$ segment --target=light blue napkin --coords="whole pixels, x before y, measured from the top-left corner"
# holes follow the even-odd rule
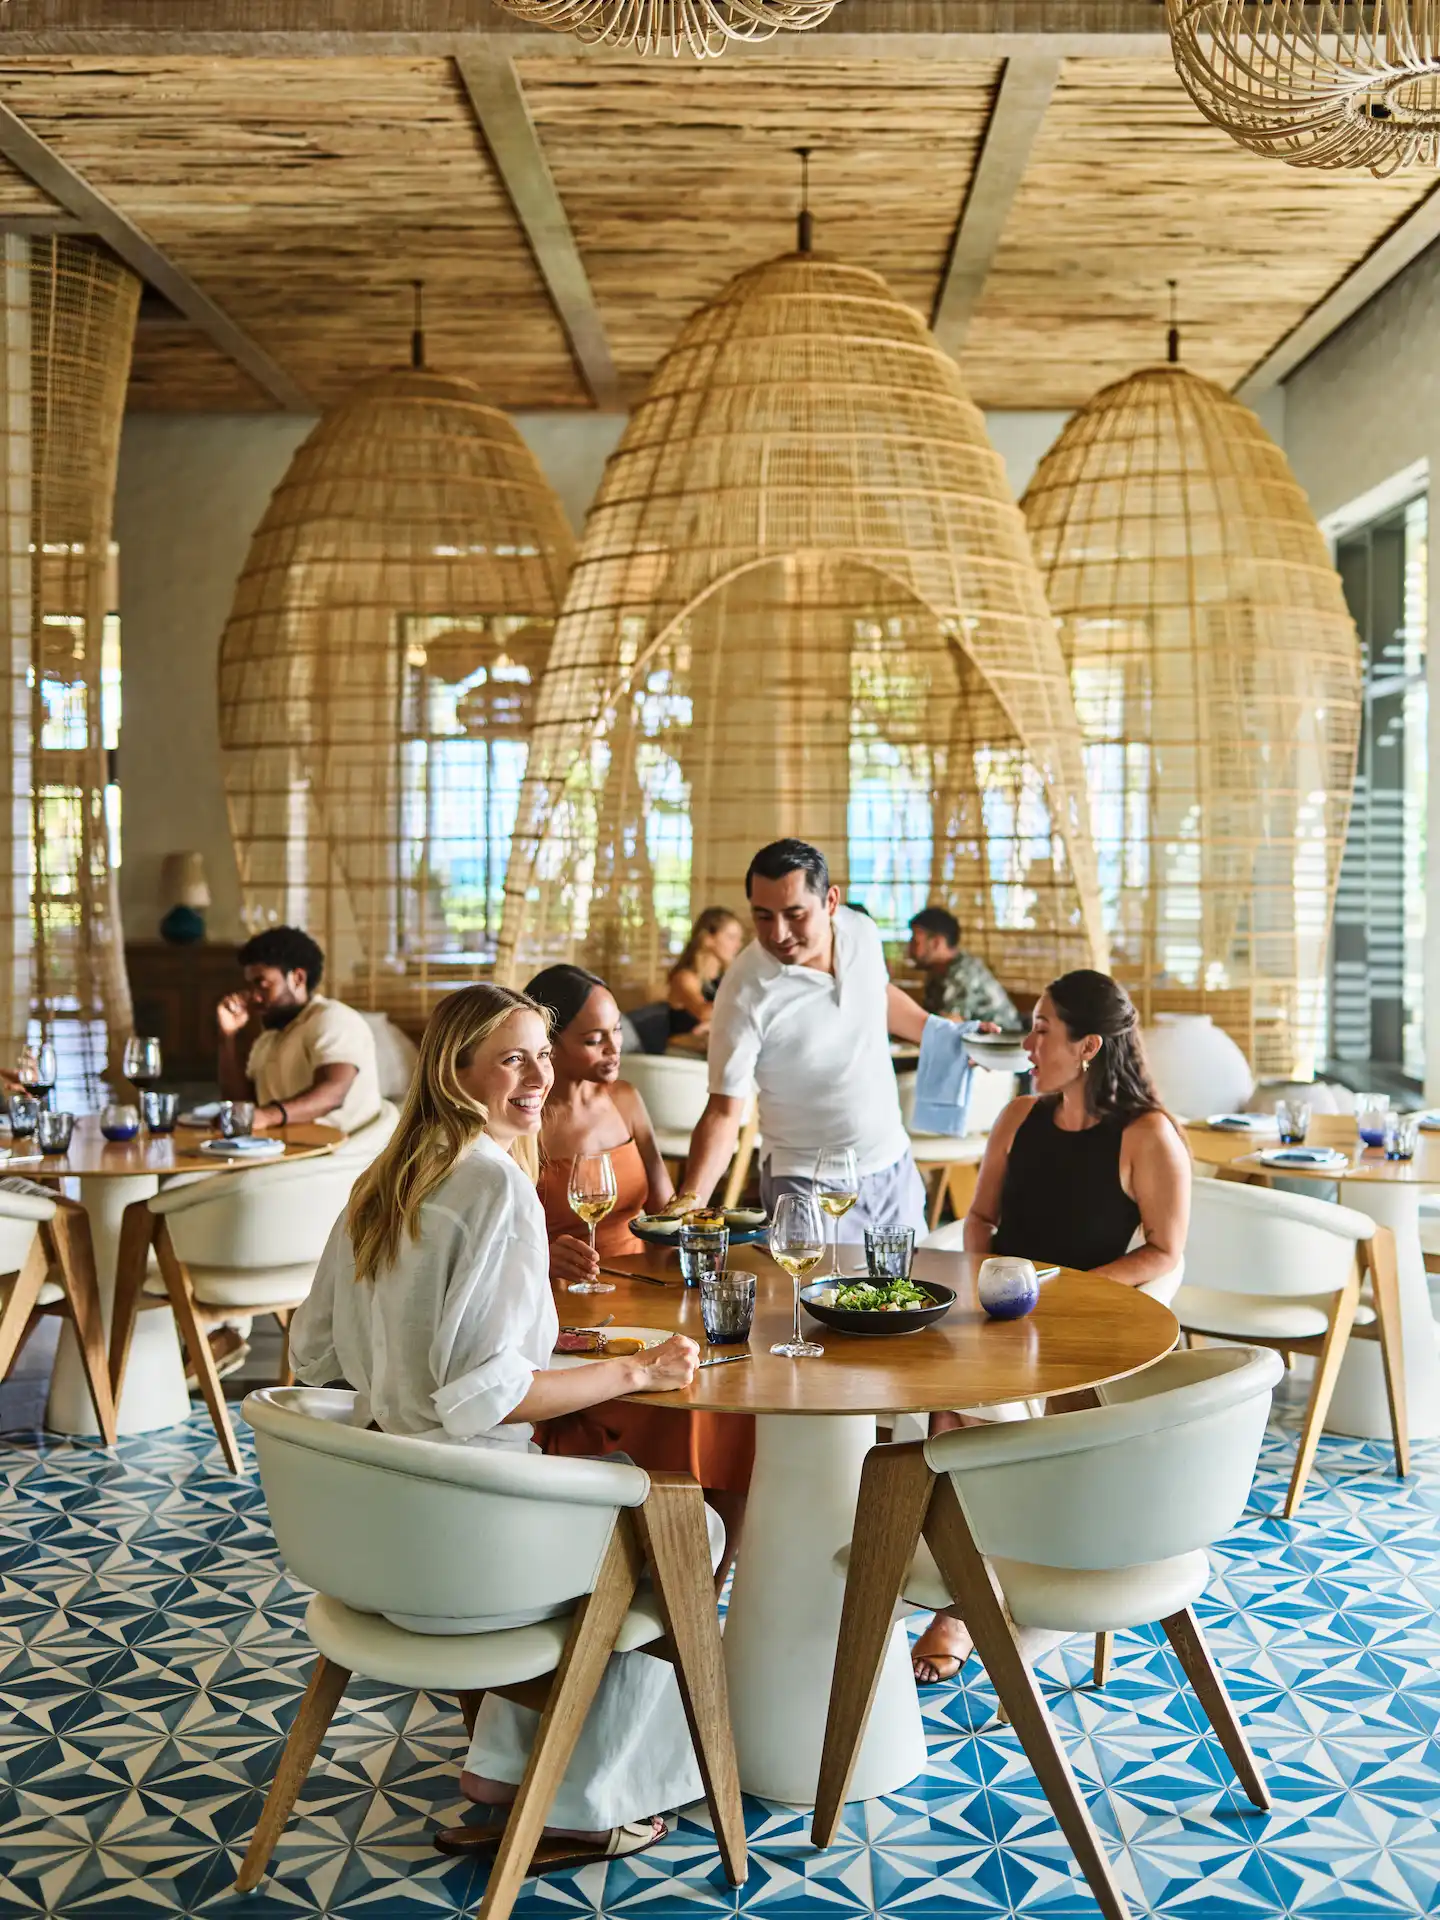
[[[965,1045],[966,1037],[979,1031],[979,1022],[954,1023],[933,1015],[926,1019],[916,1071],[915,1099],[911,1125],[914,1132],[947,1135],[964,1135],[974,1068]]]

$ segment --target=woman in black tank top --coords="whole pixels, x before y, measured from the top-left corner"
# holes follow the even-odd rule
[[[1106,975],[1082,969],[1053,982],[1037,1004],[1025,1048],[1034,1068],[1036,1094],[1011,1102],[993,1127],[965,1227],[965,1250],[975,1256],[1001,1252],[1077,1269],[1098,1270],[1132,1287],[1162,1279],[1178,1266],[1188,1225],[1190,1169],[1188,1152],[1153,1087],[1140,1043],[1136,1013],[1123,987]],[[971,1647],[968,1631],[952,1614],[937,1614],[913,1651],[916,1676],[923,1684],[952,1679]],[[932,1432],[957,1423],[958,1415],[932,1418]],[[1130,1251],[1138,1227],[1142,1242]]]

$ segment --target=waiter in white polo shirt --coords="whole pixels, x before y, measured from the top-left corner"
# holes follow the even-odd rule
[[[852,1146],[859,1173],[859,1201],[840,1223],[844,1238],[859,1240],[866,1226],[925,1227],[925,1195],[902,1118],[888,1035],[919,1039],[927,1019],[922,1009],[889,983],[879,931],[869,918],[842,906],[823,855],[810,844],[789,838],[765,847],[752,859],[745,881],[756,939],[727,971],[715,999],[708,1056],[710,1098],[694,1132],[681,1191],[667,1211],[684,1210],[706,1200],[731,1159],[751,1086],[758,1087],[762,1194],[767,1210],[784,1191],[811,1190],[818,1151]]]

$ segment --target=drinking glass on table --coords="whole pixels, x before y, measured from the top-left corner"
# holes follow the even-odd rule
[[[729,1246],[729,1233],[722,1220],[714,1221],[703,1214],[691,1214],[682,1221],[678,1238],[682,1278],[687,1288],[698,1287],[707,1277],[725,1272]]]
[[[826,1277],[839,1275],[838,1240],[838,1222],[858,1202],[858,1172],[855,1152],[851,1147],[823,1150],[817,1154],[814,1176],[815,1196],[823,1213],[835,1221],[833,1252]]]
[[[1383,1144],[1386,1159],[1396,1161],[1410,1161],[1414,1159],[1419,1136],[1419,1114],[1404,1114],[1392,1111],[1386,1114]]]
[[[816,1198],[809,1194],[785,1193],[777,1200],[769,1231],[769,1249],[773,1259],[791,1276],[794,1292],[793,1332],[790,1341],[772,1345],[771,1353],[787,1357],[814,1357],[823,1355],[823,1347],[802,1337],[800,1322],[800,1287],[818,1265],[826,1248],[822,1216]]]
[[[247,1137],[252,1134],[255,1110],[255,1103],[248,1101],[233,1101],[225,1100],[220,1103],[217,1119],[221,1135],[226,1139]]]
[[[1275,1104],[1275,1113],[1280,1143],[1286,1146],[1304,1144],[1311,1118],[1312,1111],[1311,1102],[1297,1099],[1280,1099]]]
[[[42,1109],[37,1116],[37,1144],[44,1155],[61,1155],[68,1151],[75,1122],[73,1113]]]
[[[31,1138],[35,1134],[39,1109],[39,1104],[33,1096],[27,1093],[18,1093],[11,1096],[9,1102],[9,1113],[12,1137],[16,1140]]]
[[[576,1156],[572,1166],[567,1197],[571,1209],[586,1226],[590,1251],[595,1252],[595,1230],[598,1222],[607,1216],[616,1205],[617,1187],[613,1166],[608,1152]],[[615,1291],[613,1284],[597,1279],[593,1281],[572,1281],[567,1284],[567,1291],[578,1293],[597,1293]]]
[[[153,1036],[130,1035],[125,1044],[122,1063],[123,1076],[141,1091],[159,1083],[162,1070],[162,1057],[159,1039]]]
[[[48,1099],[55,1086],[57,1077],[57,1060],[54,1046],[47,1041],[35,1046],[28,1045],[22,1050],[17,1063],[17,1075],[22,1085],[37,1101],[43,1109],[48,1103]]]
[[[1357,1128],[1361,1142],[1366,1147],[1383,1147],[1385,1134],[1385,1118],[1390,1108],[1390,1098],[1386,1093],[1366,1092],[1356,1095],[1356,1112]]]
[[[728,1270],[701,1279],[699,1286],[702,1321],[708,1345],[737,1344],[748,1341],[752,1327],[755,1301],[756,1278],[753,1273]]]

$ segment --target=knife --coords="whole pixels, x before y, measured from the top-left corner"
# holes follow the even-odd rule
[[[598,1270],[602,1275],[664,1287],[675,1284],[662,1278],[638,1271],[621,1269],[601,1265]]]
[[[697,1370],[727,1364],[733,1364],[750,1360],[753,1356],[748,1353],[712,1357],[703,1359],[697,1362]]]

